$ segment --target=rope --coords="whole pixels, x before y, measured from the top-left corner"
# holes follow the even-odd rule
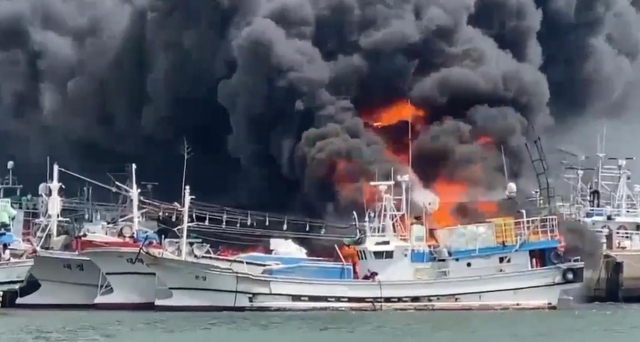
[[[208,225],[204,226],[199,224],[195,224],[188,229],[193,230],[207,232],[218,232],[236,235],[243,234],[264,236],[298,238],[312,238],[332,240],[340,240],[349,238],[354,239],[358,238],[359,234],[351,235],[327,234],[307,233],[287,231],[280,231],[264,229],[230,227],[221,225]]]

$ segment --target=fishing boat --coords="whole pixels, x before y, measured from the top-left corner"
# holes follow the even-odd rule
[[[14,208],[12,205],[12,198],[20,198],[20,191],[22,188],[17,179],[13,174],[14,163],[10,160],[7,165],[8,175],[4,177],[0,186],[0,246],[7,244],[13,258],[9,261],[0,262],[0,291],[6,291],[16,289],[23,284],[27,276],[29,270],[33,264],[33,260],[25,258],[31,246],[24,244],[21,237],[25,219],[29,215],[24,213],[26,208]]]
[[[108,276],[114,292],[126,293],[129,299],[133,297],[154,303],[158,306],[172,307],[183,302],[177,291],[169,291],[162,278],[157,277],[154,270],[146,266],[150,254],[168,258],[180,259],[182,241],[177,233],[171,237],[162,239],[162,244],[148,244],[149,241],[159,241],[158,234],[140,228],[138,240],[143,242],[139,246],[93,246],[85,249],[81,254],[91,258]],[[202,239],[196,238],[187,238],[184,242],[191,247],[189,253],[184,257],[188,260],[203,261],[214,267],[221,267],[258,274],[271,265],[284,263],[289,264],[297,259],[292,256],[298,256],[298,263],[301,257],[308,262],[306,251],[300,252],[299,248],[290,241],[281,239],[271,239],[272,246],[270,250],[276,254],[252,253],[244,253],[233,256],[224,256],[214,254],[207,244],[202,244]],[[220,219],[224,221],[226,210],[221,212],[206,212],[211,215],[211,219]],[[183,227],[188,224],[189,213],[185,210],[186,206],[182,208],[183,214]],[[229,214],[229,218],[238,219],[238,210],[232,210],[236,215]],[[277,222],[280,218],[276,216],[271,218],[272,222]],[[312,225],[317,222],[306,222]],[[162,210],[167,210],[166,204]],[[110,274],[117,274],[111,278]],[[204,213],[199,211],[199,215]]]
[[[46,215],[40,220],[39,243],[33,266],[30,271],[31,281],[19,289],[16,307],[44,308],[61,307],[97,307],[124,309],[137,308],[141,305],[148,307],[148,302],[141,303],[133,298],[128,298],[126,293],[116,292],[110,282],[117,277],[109,276],[88,256],[82,252],[95,247],[134,247],[139,248],[140,244],[132,236],[131,225],[126,222],[127,217],[109,225],[104,221],[86,222],[78,235],[73,223],[61,217],[62,201],[58,192],[61,185],[59,178],[60,167],[54,163],[53,170],[53,180],[47,185],[50,191],[45,201],[47,205]]]
[[[354,212],[354,223],[362,233],[357,239],[347,242],[350,247],[346,249],[337,248],[342,261],[337,262],[296,257],[256,255],[252,258],[239,256],[235,262],[244,265],[244,270],[213,263],[206,257],[203,246],[189,246],[186,240],[187,225],[185,220],[180,257],[155,250],[146,250],[141,256],[145,262],[167,285],[173,296],[171,302],[156,302],[156,309],[179,310],[239,310],[410,309],[539,308],[555,308],[563,291],[579,288],[583,280],[584,265],[579,259],[565,260],[562,256],[562,245],[556,216],[527,218],[524,210],[522,219],[502,218],[430,231],[425,224],[407,222],[408,206],[407,188],[409,177],[405,176],[393,181],[369,183],[378,189],[381,198],[366,215],[361,224]],[[191,198],[187,186],[184,201],[186,214]],[[437,200],[425,207],[425,214],[437,209]],[[431,233],[439,243],[431,245],[426,237]],[[394,190],[400,184],[402,196],[394,197]],[[189,251],[195,258],[186,257]]]
[[[561,151],[578,159],[577,162],[562,161],[565,166],[564,180],[570,185],[570,199],[566,206],[565,216],[569,219],[581,222],[600,239],[602,254],[599,264],[587,272],[585,285],[588,301],[640,301],[640,186],[632,183],[632,173],[627,164],[636,158],[627,156],[610,156],[605,151],[606,129],[603,134],[598,136],[596,156],[589,156],[562,149]],[[624,272],[614,272],[613,268],[615,263],[624,264]],[[587,159],[596,159],[594,163],[585,165]],[[619,281],[609,281],[619,277]]]

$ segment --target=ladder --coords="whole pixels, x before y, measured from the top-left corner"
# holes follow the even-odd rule
[[[547,202],[542,204],[554,208],[555,206],[555,192],[554,188],[550,186],[547,173],[548,171],[548,166],[542,146],[541,139],[538,135],[533,142],[533,149],[529,142],[524,143],[532,164],[534,172],[535,172],[538,185],[538,189],[541,195],[541,198]]]

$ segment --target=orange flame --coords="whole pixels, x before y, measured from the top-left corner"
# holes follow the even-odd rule
[[[492,144],[494,140],[493,139],[492,137],[486,136],[482,135],[484,136],[480,136],[477,140],[477,143],[481,145],[487,145]]]
[[[417,119],[426,117],[427,113],[424,110],[414,106],[406,99],[394,102],[390,105],[375,111],[370,115],[365,115],[364,119],[375,127],[389,126],[401,121],[407,121],[415,124],[419,124]]]
[[[469,210],[474,210],[485,217],[495,217],[498,212],[498,206],[496,202],[476,201],[470,194],[470,189],[467,184],[444,177],[440,177],[431,185],[431,189],[440,199],[439,209],[433,213],[430,219],[436,227],[444,227],[462,224],[456,212],[459,208],[459,204],[464,203]],[[423,119],[427,116],[427,112],[412,105],[409,100],[403,99],[385,107],[369,113],[363,113],[363,119],[373,125],[374,129],[390,126],[402,121],[407,121],[413,126],[419,126],[424,123]],[[408,135],[401,147],[391,141],[397,141],[397,137],[383,137],[387,145],[387,153],[404,165],[409,165]],[[467,170],[460,170],[461,174],[473,175],[475,177],[482,177],[482,168],[478,165],[473,165]],[[493,137],[482,135],[475,140],[477,144],[489,146],[493,144]],[[367,201],[374,198],[365,195]],[[371,189],[371,194],[376,194],[375,189]]]
[[[433,213],[431,217],[432,222],[438,227],[444,227],[456,225],[461,223],[457,217],[455,212],[457,207],[460,203],[469,203],[472,209],[486,217],[492,217],[496,215],[498,211],[497,203],[486,201],[473,201],[469,196],[469,188],[466,184],[445,179],[446,178],[438,178],[431,188],[434,193],[439,197],[440,201],[438,210]]]

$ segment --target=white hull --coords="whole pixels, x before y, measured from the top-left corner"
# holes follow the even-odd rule
[[[157,278],[155,272],[144,265],[143,259],[139,257],[139,248],[113,248],[94,248],[84,251],[82,255],[89,257],[102,271],[111,286],[111,291],[99,295],[94,302],[98,308],[113,309],[153,308],[156,298]]]
[[[17,261],[4,262],[0,263],[0,291],[14,290],[20,287],[24,282],[33,264],[33,260],[15,260]]]
[[[582,282],[566,283],[562,278],[562,268],[556,267],[500,274],[494,276],[447,279],[424,281],[395,281],[391,282],[359,281],[336,281],[308,280],[292,278],[278,278],[214,269],[209,265],[179,260],[157,259],[148,263],[167,284],[173,295],[172,299],[155,302],[157,308],[195,310],[263,309],[282,307],[287,307],[291,309],[318,306],[338,306],[347,307],[361,304],[380,302],[387,305],[410,302],[434,303],[441,302],[470,303],[502,303],[509,302],[517,304],[542,303],[549,307],[557,305],[562,291],[578,288]]]
[[[40,251],[36,257],[30,272],[40,283],[40,288],[32,294],[17,299],[16,305],[24,307],[77,307],[92,306],[98,292],[98,285],[100,281],[100,269],[87,258],[74,253],[64,252],[58,252]]]

